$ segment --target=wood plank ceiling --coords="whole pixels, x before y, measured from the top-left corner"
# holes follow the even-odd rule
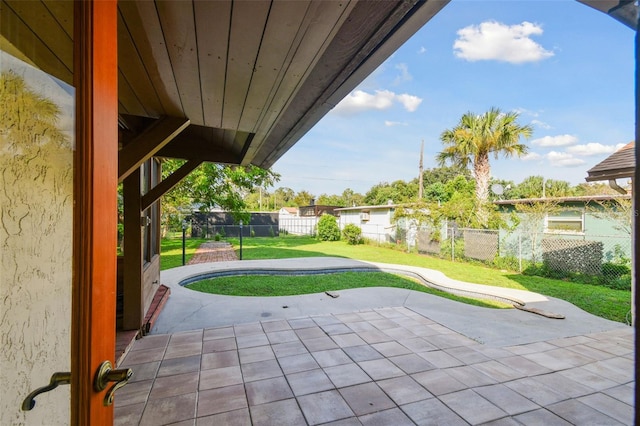
[[[311,0],[271,1],[198,0],[176,1],[142,1],[120,0],[118,21],[119,75],[119,107],[121,130],[121,142],[124,146],[162,116],[188,118],[190,125],[155,155],[160,156],[269,167],[324,115],[447,3],[447,1],[389,0],[376,2],[360,0],[327,1]],[[0,6],[2,35],[9,44],[44,70],[68,83],[72,80],[72,49],[73,2],[2,0]]]

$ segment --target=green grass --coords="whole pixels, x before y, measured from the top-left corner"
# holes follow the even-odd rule
[[[299,237],[288,236],[276,238],[243,238],[243,259],[270,259],[315,256],[328,256],[343,257],[375,262],[392,263],[423,267],[438,270],[451,278],[463,281],[500,287],[528,290],[567,301],[592,314],[618,322],[626,322],[627,314],[631,308],[631,295],[629,291],[609,289],[605,287],[532,276],[525,276],[512,271],[503,271],[479,265],[457,262],[405,252],[389,248],[370,245],[351,246],[342,241],[334,242],[321,242],[309,237]],[[239,240],[229,238],[229,240],[238,252]]]
[[[160,266],[161,270],[169,269],[175,267],[182,266],[182,239],[181,238],[166,238],[161,240],[161,250]],[[187,238],[185,242],[185,258],[187,263],[190,260],[198,247],[207,240],[203,239],[195,239]]]
[[[424,292],[477,306],[496,308],[511,308],[512,306],[504,303],[467,298],[454,295],[424,286],[409,278],[382,272],[344,272],[340,273],[303,275],[268,275],[232,276],[207,279],[187,285],[190,289],[207,293],[237,296],[288,296],[292,295],[321,293],[327,291],[336,291],[354,288],[371,287],[392,287]]]

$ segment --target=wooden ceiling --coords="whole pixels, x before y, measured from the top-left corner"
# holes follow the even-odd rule
[[[230,0],[137,1],[123,0],[119,2],[118,30],[119,68],[119,107],[122,145],[127,145],[162,117],[187,118],[190,125],[155,155],[180,158],[269,167],[323,116],[445,5],[448,1],[389,0],[381,1],[347,0],[234,1]],[[0,27],[5,40],[36,66],[70,84],[73,77],[73,2],[2,0],[0,4]]]
[[[359,83],[447,4],[449,0],[277,0],[150,0],[142,1],[120,0],[118,21],[120,142],[122,146],[141,141],[140,135],[161,118],[188,120],[185,128],[170,142],[154,154],[158,156],[269,167]],[[73,1],[0,0],[1,47],[68,83],[73,80]],[[606,13],[620,12],[621,8],[638,7],[628,1],[610,0],[605,1],[579,0]]]

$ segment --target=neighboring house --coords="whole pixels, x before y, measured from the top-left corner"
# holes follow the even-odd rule
[[[502,200],[493,202],[506,214],[516,212],[521,222],[513,231],[501,230],[500,235],[501,254],[518,246],[524,258],[540,261],[542,255],[550,250],[563,250],[580,245],[596,244],[600,248],[602,261],[608,261],[620,256],[632,258],[630,228],[631,224],[630,195],[598,195],[586,196]],[[524,211],[518,211],[517,204],[530,206]],[[550,208],[544,209],[545,204]]]
[[[343,229],[346,224],[355,224],[361,228],[363,237],[372,240],[380,242],[389,242],[396,241],[396,225],[392,223],[393,216],[398,205],[390,203],[386,205],[362,206],[341,208],[335,209],[340,216],[339,221],[340,229]]]
[[[280,217],[298,217],[299,215],[299,209],[296,207],[282,207],[279,211],[278,213]]]

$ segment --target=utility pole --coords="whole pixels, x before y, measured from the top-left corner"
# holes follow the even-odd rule
[[[419,170],[419,187],[418,198],[420,201],[423,197],[423,158],[424,140],[422,140],[420,153]]]

